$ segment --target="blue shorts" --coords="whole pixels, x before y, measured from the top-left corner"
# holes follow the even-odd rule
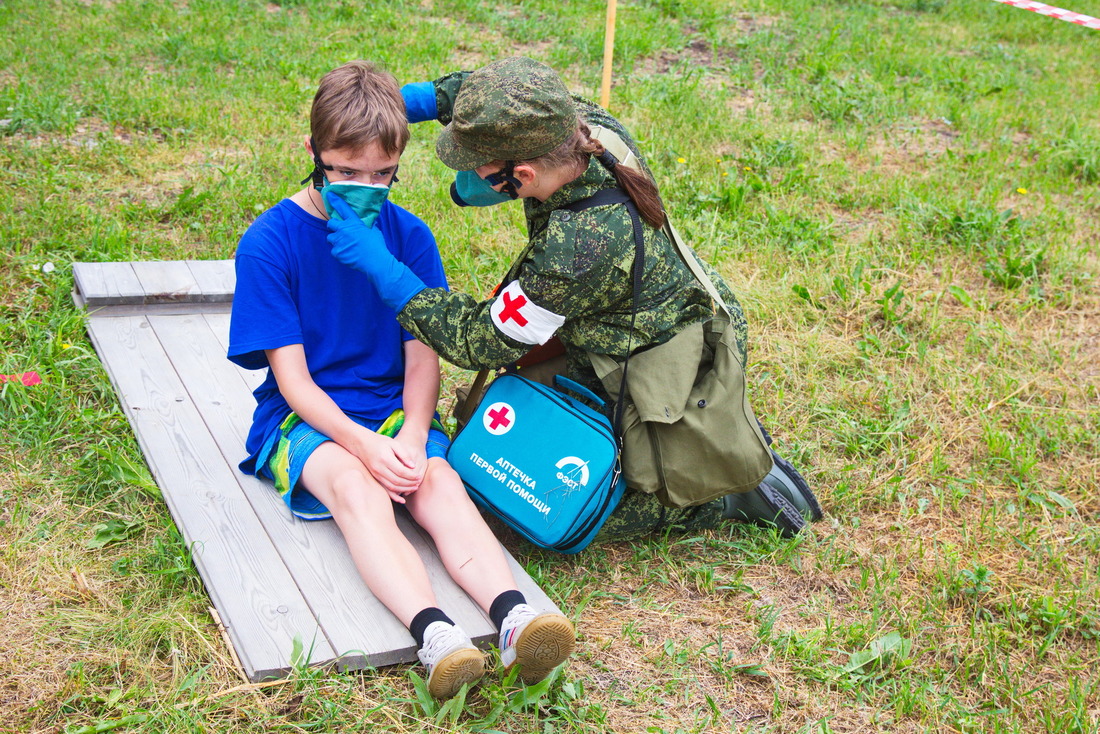
[[[331,518],[331,512],[299,482],[306,461],[319,446],[330,439],[307,424],[295,413],[291,413],[282,423],[276,436],[260,453],[257,460],[258,474],[273,480],[276,489],[294,515],[305,520],[319,520]],[[355,422],[379,434],[394,437],[404,423],[404,410],[397,410],[383,421],[371,421],[349,416]],[[445,458],[450,441],[436,417],[431,424],[426,445],[427,458]]]

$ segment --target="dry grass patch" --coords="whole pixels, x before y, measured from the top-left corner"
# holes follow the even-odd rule
[[[164,143],[165,135],[159,131],[136,131],[128,130],[119,125],[112,125],[98,117],[89,117],[80,119],[75,125],[71,133],[34,133],[18,132],[0,138],[0,142],[6,147],[12,148],[23,146],[33,149],[57,146],[73,149],[92,150],[102,145],[105,140],[128,146],[140,142]]]
[[[755,632],[757,624],[745,610],[765,604],[783,591],[761,578],[760,601],[740,593],[699,590],[695,585],[680,583],[654,585],[642,568],[631,562],[632,549],[626,546],[603,546],[612,568],[634,568],[634,573],[615,574],[601,590],[600,598],[586,606],[580,620],[581,654],[570,665],[571,674],[591,681],[588,694],[608,712],[608,723],[613,731],[643,731],[650,726],[694,728],[715,712],[700,704],[705,700],[719,711],[720,721],[749,722],[771,717],[776,695],[799,708],[805,705],[804,698],[776,688],[783,672],[766,663],[768,650],[758,649]]]
[[[823,139],[818,150],[825,161],[843,160],[855,175],[864,175],[872,171],[877,178],[888,177],[922,178],[933,174],[929,164],[941,159],[948,151],[959,151],[959,131],[942,118],[921,120],[900,122],[861,137],[844,145],[835,140]]]

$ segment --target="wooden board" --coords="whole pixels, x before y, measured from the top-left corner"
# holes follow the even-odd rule
[[[312,646],[318,659],[331,659],[336,653],[321,635],[316,617],[245,498],[231,468],[223,461],[209,461],[220,453],[144,317],[90,318],[88,328],[93,342],[110,375],[152,473],[177,524],[249,677],[255,681],[285,668],[295,639]]]
[[[187,261],[187,265],[202,297],[202,302],[215,303],[226,303],[231,302],[235,286],[235,272],[231,261]]]
[[[88,329],[170,512],[192,552],[193,559],[250,680],[283,676],[291,670],[291,652],[297,640],[313,664],[352,669],[416,661],[415,644],[408,632],[368,590],[355,569],[339,531],[332,521],[304,522],[292,517],[269,484],[237,470],[255,402],[251,394],[267,373],[240,369],[225,359],[233,281],[231,260],[187,263],[75,263],[76,301],[90,308]],[[483,648],[496,641],[496,632],[485,614],[450,579],[430,538],[401,510],[398,525],[421,554],[441,605]],[[509,553],[505,552],[521,590],[538,609],[558,610]]]
[[[226,304],[231,302],[235,283],[233,260],[212,261],[162,261],[142,262],[74,263],[74,275],[77,296],[81,304],[91,310],[99,307],[125,305],[213,303]]]
[[[90,308],[107,305],[144,303],[145,293],[130,263],[76,263],[73,270],[77,294],[83,298],[86,305]]]

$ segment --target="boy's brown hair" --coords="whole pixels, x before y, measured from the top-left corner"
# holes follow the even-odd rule
[[[404,102],[395,78],[366,61],[357,60],[349,62],[327,73],[322,79],[313,100],[310,116],[312,142],[315,151],[350,149],[358,152],[371,143],[377,143],[384,152],[391,155],[402,153],[409,139],[409,132]]]

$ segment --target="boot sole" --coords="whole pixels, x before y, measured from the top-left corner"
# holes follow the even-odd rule
[[[775,518],[771,521],[763,520],[762,523],[766,526],[775,526],[779,531],[781,536],[785,538],[792,538],[807,527],[806,520],[796,507],[780,493],[767,487],[766,491],[761,491],[773,505],[777,511]],[[767,485],[761,485],[763,489]],[[769,497],[768,492],[772,492]]]
[[[575,649],[575,630],[571,622],[563,616],[550,615],[533,619],[516,642],[516,660],[513,666],[518,665],[520,678],[526,684],[532,684],[541,681],[556,667],[566,660]]]
[[[807,521],[794,505],[778,490],[771,486],[767,479],[739,500],[743,506],[736,506],[724,512],[724,518],[741,521],[760,526],[777,528],[783,537],[791,538],[807,527]],[[747,508],[743,504],[750,495],[755,499]],[[728,495],[729,500],[741,495]]]
[[[772,451],[773,461],[795,486],[802,500],[806,506],[806,510],[801,513],[811,522],[821,521],[824,515],[823,511],[816,497],[804,479],[791,463]]]
[[[758,419],[757,424],[765,440],[773,459],[773,463],[792,481],[806,506],[806,512],[795,506],[795,510],[800,512],[807,521],[812,522],[820,521],[824,516],[823,510],[808,484],[791,463],[781,457],[771,448],[773,440],[768,431]],[[789,500],[790,504],[795,505],[794,500]]]
[[[434,698],[443,699],[452,697],[456,694],[463,684],[472,684],[479,680],[485,673],[485,658],[483,653],[478,650],[469,648],[457,650],[439,661],[433,668],[428,681],[428,691]]]

